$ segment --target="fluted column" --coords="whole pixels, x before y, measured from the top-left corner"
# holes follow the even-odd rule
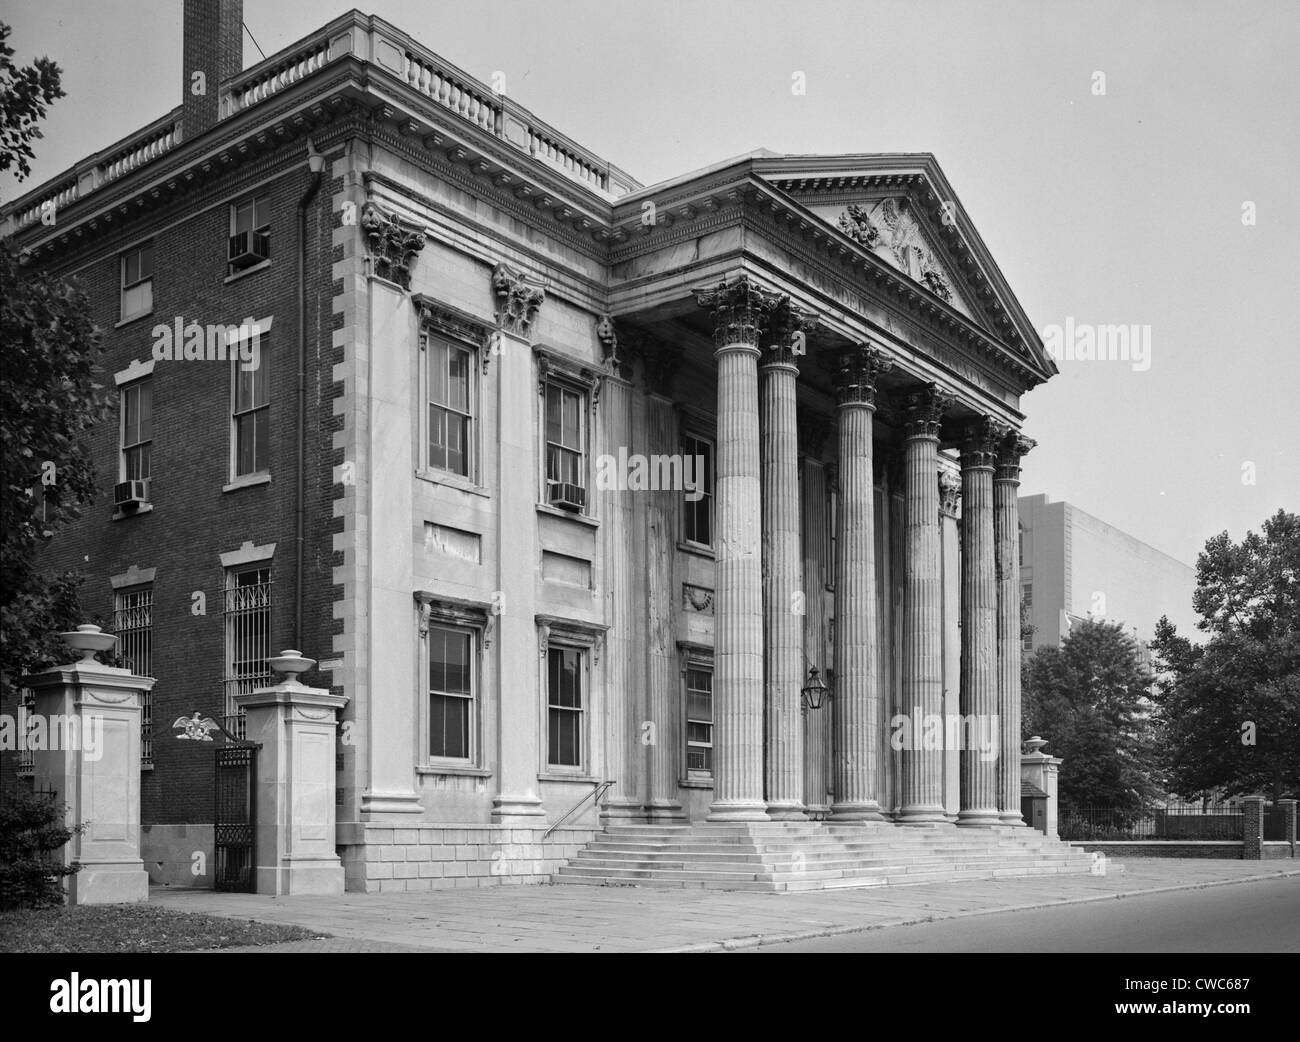
[[[605,641],[605,777],[614,781],[601,806],[601,816],[606,819],[624,819],[640,817],[642,806],[630,752],[633,745],[635,686],[644,674],[634,655],[634,627],[641,625],[638,600],[640,583],[634,561],[631,492],[617,488],[602,491],[602,536],[603,588],[607,604],[606,616],[609,626]],[[604,381],[600,404],[603,436],[600,450],[616,459],[632,450],[632,386],[625,378],[627,368],[616,363]]]
[[[993,502],[993,477],[997,443],[1006,433],[1006,427],[986,418],[968,430],[961,447],[962,502],[961,619],[961,655],[960,708],[964,721],[961,757],[961,798],[957,825],[984,826],[998,824],[998,761],[1002,756],[998,698],[997,610],[998,595],[995,562]]]
[[[881,748],[878,660],[882,650],[878,645],[873,472],[873,420],[877,377],[893,364],[879,351],[862,344],[842,356],[837,383],[838,468],[839,484],[835,594],[835,685],[833,695],[835,738],[835,795],[831,813],[832,820],[882,820],[877,783]]]
[[[928,717],[942,713],[942,596],[940,562],[939,491],[937,478],[939,433],[944,412],[952,406],[953,396],[934,384],[908,397],[904,434],[904,508],[905,568],[903,655],[903,712],[911,717],[911,738],[902,751],[902,807],[897,821],[903,824],[921,824],[945,821],[942,799],[943,750],[926,748],[919,739]]]
[[[1022,826],[1020,756],[1021,740],[1021,616],[1018,495],[1021,459],[1036,443],[1013,431],[999,443],[993,487],[993,502],[996,544],[996,564],[998,587],[997,630],[998,667],[998,710],[1001,736],[998,766],[998,801],[999,819],[1003,825]]]
[[[710,821],[767,820],[763,786],[763,624],[761,558],[761,494],[757,366],[759,355],[758,326],[774,300],[743,277],[698,295],[699,304],[713,310],[717,368],[717,418],[715,504],[717,526],[715,552],[714,797],[708,817]]]
[[[803,795],[803,747],[801,700],[804,673],[802,629],[804,612],[800,528],[798,433],[796,402],[797,356],[803,353],[801,332],[814,322],[783,297],[779,300],[769,320],[769,342],[762,368],[762,509],[766,735],[765,739],[766,793],[768,816],[775,820],[803,820],[806,816]]]
[[[677,490],[650,491],[646,520],[647,562],[644,623],[647,628],[647,673],[649,720],[655,725],[648,744],[649,774],[646,814],[653,821],[675,820],[686,817],[678,796],[677,751],[685,745],[679,734],[680,683],[675,640],[675,586],[673,574],[680,494]],[[675,412],[670,398],[672,374],[681,351],[656,345],[644,351],[647,388],[647,452],[653,456],[679,452]],[[704,475],[694,474],[697,481]]]

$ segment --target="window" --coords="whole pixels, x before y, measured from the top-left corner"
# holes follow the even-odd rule
[[[238,358],[232,362],[233,385],[232,434],[234,465],[233,473],[236,478],[255,474],[266,473],[269,469],[269,396],[268,392],[269,350],[268,338],[261,337],[257,368],[249,370]]]
[[[583,760],[583,746],[582,735],[583,713],[584,653],[581,649],[568,647],[550,647],[547,652],[548,664],[548,764],[552,766],[581,767]]]
[[[1022,588],[1021,615],[1022,631],[1032,618],[1032,584],[1024,584]],[[1032,631],[1022,635],[1022,652],[1033,652],[1033,640]]]
[[[270,255],[270,215],[269,196],[248,197],[231,206],[231,230],[229,244],[229,273],[233,274],[268,260]]]
[[[690,660],[687,665],[685,677],[686,707],[686,763],[688,775],[712,774],[713,705],[712,700],[713,669],[711,664],[700,661]]]
[[[152,676],[152,586],[143,586],[116,591],[115,595],[114,616],[114,630],[118,638],[118,650],[125,667],[138,676]],[[152,691],[143,691],[142,695],[141,730],[141,765],[152,765]]]
[[[712,441],[688,433],[683,439],[683,455],[692,460],[693,473],[700,496],[692,501],[694,495],[686,494],[684,501],[684,526],[683,537],[686,542],[707,547],[712,546],[714,489],[714,447]],[[702,467],[695,467],[695,460],[702,461]]]
[[[472,476],[473,461],[471,457],[474,390],[475,352],[471,349],[431,335],[427,343],[428,387],[428,466],[466,477]]]
[[[456,627],[431,625],[429,629],[429,757],[441,759],[471,760],[476,677],[473,663],[474,635],[472,631]]]
[[[124,321],[150,313],[153,309],[152,286],[152,241],[121,254],[121,282],[120,319]]]
[[[122,431],[121,438],[121,480],[147,480],[150,476],[152,429],[152,378],[146,378],[125,386],[121,390]]]
[[[584,511],[586,503],[586,393],[566,384],[548,380],[545,385],[545,450],[546,502],[577,512]]]
[[[1018,529],[1018,564],[1023,567],[1025,562],[1024,556],[1025,554],[1025,532],[1022,524]]]
[[[269,668],[272,583],[269,563],[227,569],[224,612],[226,652],[225,687],[225,726],[234,734],[244,737],[244,711],[236,704],[234,697],[270,685],[273,671]]]

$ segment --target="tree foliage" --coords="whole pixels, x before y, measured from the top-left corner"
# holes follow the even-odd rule
[[[1161,671],[1157,697],[1164,750],[1173,786],[1183,795],[1231,795],[1270,791],[1275,799],[1300,787],[1300,517],[1280,509],[1264,523],[1260,535],[1250,531],[1238,545],[1224,532],[1210,539],[1197,561],[1197,587],[1193,603],[1200,618],[1196,626],[1209,637],[1200,645],[1179,634],[1167,618],[1161,618],[1153,645]]]
[[[46,115],[46,106],[66,95],[60,85],[61,69],[47,57],[37,58],[31,66],[19,67],[13,61],[14,50],[7,43],[11,28],[0,21],[0,173],[16,165],[19,181],[30,175],[29,160],[35,157],[31,142],[43,136],[37,123]]]
[[[1160,776],[1156,768],[1155,737],[1148,697],[1149,676],[1140,663],[1136,641],[1117,623],[1089,619],[1074,625],[1060,648],[1042,647],[1025,660],[1023,671],[1022,719],[1025,737],[1038,735],[1050,741],[1049,752],[1064,759],[1059,780],[1059,798],[1064,808],[1095,804],[1135,811],[1161,793]]]
[[[81,290],[24,262],[8,239],[0,242],[0,343],[4,345],[5,377],[0,386],[0,686],[9,687],[23,670],[67,655],[57,649],[54,634],[78,623],[77,573],[45,574],[37,563],[41,546],[63,525],[75,518],[96,493],[93,463],[84,435],[108,414],[108,396],[98,381],[102,337],[90,316],[89,301]],[[29,172],[30,141],[40,136],[34,122],[44,115],[45,104],[62,95],[58,67],[45,58],[26,69],[15,68],[5,42],[9,29],[0,23],[0,171],[17,164],[20,179]]]

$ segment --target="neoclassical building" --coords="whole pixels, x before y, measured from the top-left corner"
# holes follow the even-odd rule
[[[144,780],[145,860],[157,880],[207,886],[185,875],[191,848],[211,842],[211,767],[172,739],[171,721],[198,708],[238,717],[233,697],[271,679],[265,658],[293,646],[319,661],[308,681],[346,696],[336,760],[338,844],[351,889],[398,890],[547,878],[602,829],[638,828],[655,842],[707,828],[731,837],[843,835],[855,828],[904,846],[926,831],[1020,851],[1020,616],[1016,537],[1023,394],[1056,370],[937,161],[930,154],[746,155],[648,187],[380,19],[352,11],[249,70],[238,67],[239,3],[189,0],[185,68],[207,68],[215,90],[6,207],[6,233],[37,262],[89,282],[124,411],[95,444],[107,488],[127,484],[135,503],[107,503],[51,544],[51,561],[88,560],[88,601],[148,632],[150,776]],[[223,324],[267,316],[261,375],[240,374],[237,362],[156,360],[151,331],[180,317]],[[197,615],[195,590],[224,610]],[[149,438],[139,421],[148,384]]]

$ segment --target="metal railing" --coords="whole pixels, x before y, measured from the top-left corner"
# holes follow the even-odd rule
[[[1127,808],[1099,805],[1063,806],[1060,811],[1058,830],[1062,839],[1069,841],[1193,841],[1202,840],[1237,841],[1242,840],[1244,816],[1240,805],[1172,802],[1138,808]]]
[[[589,801],[594,799],[598,803],[603,794],[616,784],[614,781],[607,780],[601,782],[592,790],[582,797],[573,807],[554,823],[547,828],[543,836],[543,840],[549,837],[551,833],[557,829],[573,816]]]

